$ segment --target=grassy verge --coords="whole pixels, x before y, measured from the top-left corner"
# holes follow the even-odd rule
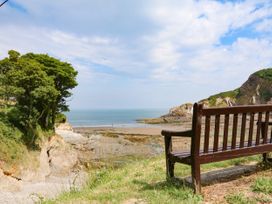
[[[19,172],[21,168],[32,168],[34,169],[38,167],[39,161],[37,160],[40,150],[30,149],[25,143],[23,139],[24,133],[13,125],[9,120],[6,113],[10,110],[7,109],[0,109],[0,168],[9,174],[15,174]],[[45,132],[40,129],[38,133],[40,136],[40,138],[45,138],[50,136],[53,132]]]
[[[257,202],[257,200],[252,198],[249,198],[242,193],[239,193],[235,194],[227,195],[225,198],[227,202],[227,203],[232,204],[256,204]]]
[[[166,181],[165,176],[165,160],[163,156],[154,158],[135,161],[119,168],[103,168],[90,171],[90,177],[88,183],[80,190],[73,189],[69,192],[64,192],[57,198],[53,200],[47,200],[43,202],[48,204],[55,203],[119,203],[132,201],[148,203],[200,203],[204,200],[202,196],[193,194],[192,189],[184,185],[181,180],[176,180]],[[204,165],[202,166],[202,170],[205,171],[221,168],[248,162],[257,159],[257,157],[247,157],[249,158],[244,158]],[[179,177],[190,175],[190,167],[186,165],[178,164],[176,166],[176,176]]]

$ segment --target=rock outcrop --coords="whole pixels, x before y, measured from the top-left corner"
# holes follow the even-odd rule
[[[236,98],[237,98],[236,102],[238,103],[236,104],[264,104],[271,103],[272,101],[272,81],[268,78],[259,74],[263,72],[257,72],[249,77],[249,78],[239,89],[239,93]],[[272,75],[272,68],[271,70],[269,68],[268,72],[270,70]]]
[[[180,105],[181,106],[174,107],[170,109],[168,114],[161,116],[162,120],[166,122],[171,122],[180,121],[182,118],[187,119],[191,117],[193,110],[193,104],[191,103],[187,103]]]

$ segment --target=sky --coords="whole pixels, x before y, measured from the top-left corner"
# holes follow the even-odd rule
[[[187,102],[196,102],[213,94],[237,88],[245,82],[251,73],[263,68],[272,67],[272,0],[225,1],[195,0],[78,0],[46,0],[10,0],[0,10],[1,27],[0,32],[0,58],[6,57],[8,50],[13,49],[23,54],[28,52],[41,53],[46,53],[61,60],[71,63],[79,73],[77,79],[79,85],[73,91],[73,96],[69,99],[70,109],[119,109],[142,108],[169,108]]]

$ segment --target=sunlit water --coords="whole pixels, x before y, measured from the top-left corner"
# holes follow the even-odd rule
[[[137,123],[137,119],[149,118],[153,118],[158,117],[168,112],[168,110],[164,109],[124,109],[120,110],[114,109],[112,110],[72,110],[66,114],[67,117],[70,124],[75,127],[136,127],[149,126],[145,124]]]

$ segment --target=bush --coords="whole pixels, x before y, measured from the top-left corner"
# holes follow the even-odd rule
[[[58,113],[56,117],[56,122],[55,120],[56,124],[65,123],[67,119],[65,114],[61,113]]]

